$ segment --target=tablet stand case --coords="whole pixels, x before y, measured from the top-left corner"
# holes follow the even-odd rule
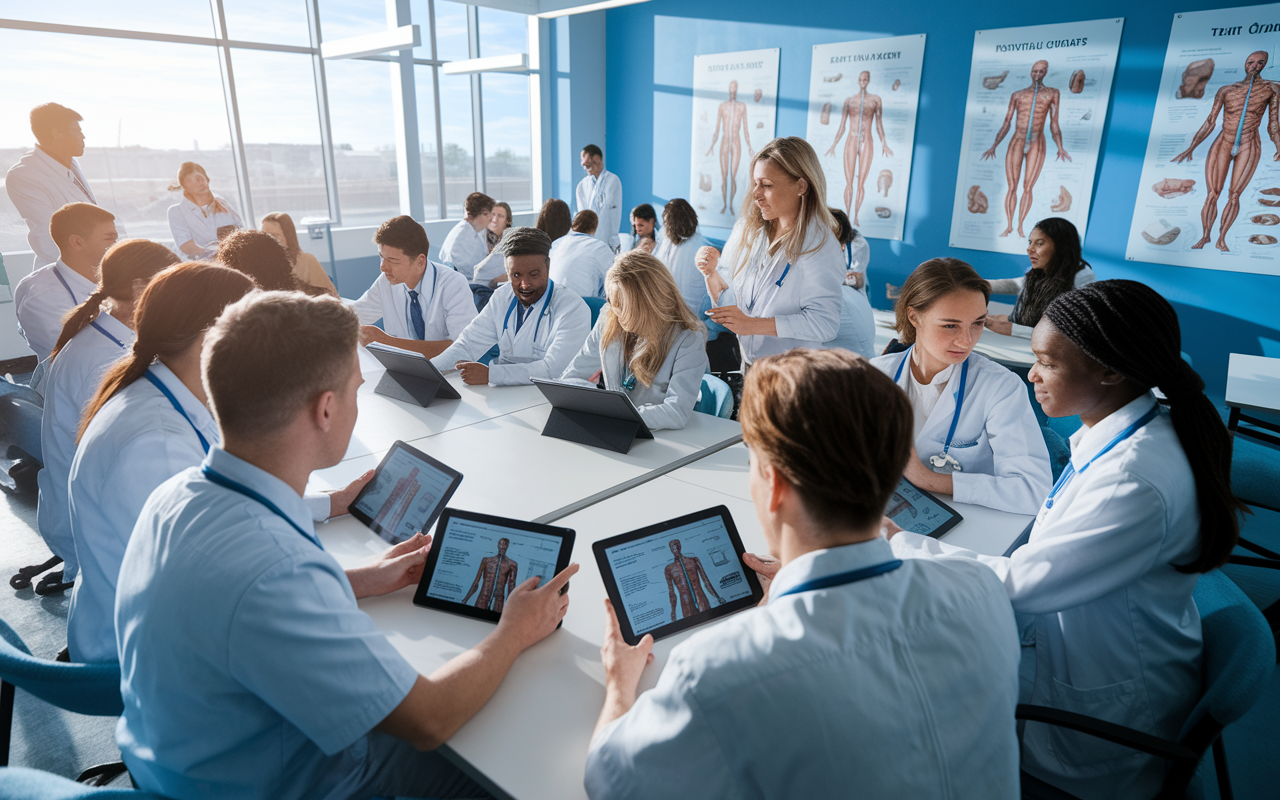
[[[553,408],[541,434],[543,435],[626,454],[630,450],[636,438],[652,439],[654,435],[638,421],[618,419],[581,411]]]
[[[444,382],[394,371],[388,369],[383,375],[374,392],[391,398],[425,407],[436,397]]]

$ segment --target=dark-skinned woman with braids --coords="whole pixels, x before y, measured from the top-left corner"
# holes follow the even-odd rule
[[[1201,693],[1202,647],[1200,618],[1192,596],[1199,575],[1223,565],[1237,540],[1242,505],[1230,491],[1231,440],[1198,375],[1180,356],[1180,328],[1173,307],[1144,283],[1110,279],[1062,294],[1047,307],[1030,340],[1036,359],[1028,377],[1044,410],[1051,418],[1079,415],[1084,426],[1071,437],[1072,459],[1040,509],[1027,543],[1007,557],[982,556],[912,533],[891,531],[891,545],[900,557],[942,555],[976,558],[988,564],[1005,583],[1023,631],[1022,701],[1081,713],[1173,740]],[[1091,736],[1044,724],[1027,723],[1022,737],[1024,773],[1083,798],[1152,797],[1158,792],[1166,770],[1163,760]],[[1158,403],[1155,387],[1168,399]]]

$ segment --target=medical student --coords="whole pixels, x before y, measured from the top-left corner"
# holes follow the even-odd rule
[[[269,291],[287,291],[302,290],[303,286],[294,273],[285,245],[275,237],[263,231],[251,230],[241,230],[230,234],[218,245],[216,262],[236,270],[250,277],[259,288]]]
[[[701,248],[707,246],[707,241],[699,230],[697,213],[687,201],[681,198],[673,198],[666,203],[663,212],[663,226],[659,234],[660,240],[656,246],[653,255],[668,268],[687,306],[701,318],[703,312],[710,308],[710,299],[707,294],[705,281],[695,262],[696,256]]]
[[[547,234],[554,244],[571,231],[572,217],[568,204],[561,200],[553,198],[545,202],[536,220],[535,227]],[[480,284],[491,290],[496,289],[499,284],[508,280],[505,256],[496,244],[486,259],[477,266],[472,279],[473,290],[479,299],[483,292],[476,292],[475,287]],[[492,293],[491,291],[489,295],[477,300],[477,309],[483,309]]]
[[[585,298],[605,299],[604,288],[605,276],[614,261],[615,251],[594,236],[598,223],[595,211],[583,210],[575,216],[568,234],[552,243],[550,254],[550,278],[564,290],[571,291]]]
[[[829,348],[842,348],[871,359],[875,354],[875,321],[865,288],[865,265],[870,252],[864,237],[853,228],[845,212],[835,208],[829,208],[835,222],[836,237],[845,252],[846,264],[845,278],[841,288],[842,304],[840,327],[837,336],[825,344]]]
[[[1072,460],[1039,510],[1028,542],[1007,558],[984,556],[909,533],[895,532],[890,541],[899,557],[944,555],[972,558],[987,564],[1005,584],[1015,611],[1024,616],[1022,701],[1082,713],[1175,741],[1202,689],[1202,642],[1200,618],[1192,596],[1199,575],[1225,563],[1237,540],[1242,503],[1230,493],[1231,441],[1197,373],[1180,358],[1180,330],[1175,310],[1152,289],[1135,281],[1107,280],[1061,295],[1048,306],[1030,342],[1037,359],[1029,374],[1038,400],[1049,417],[1080,416],[1084,426],[1071,437]],[[1165,761],[1100,739],[1043,724],[1027,723],[1023,737],[1023,771],[1081,798],[1155,797],[1165,774]],[[1164,393],[1166,409],[1156,402],[1153,387]]]
[[[599,373],[606,389],[627,393],[649,430],[683,428],[691,417],[708,364],[704,326],[683,301],[671,275],[658,259],[641,251],[631,251],[619,257],[606,278],[607,303],[581,350],[562,374],[561,380],[595,386],[592,377]]]
[[[301,249],[295,225],[290,215],[283,212],[274,212],[263,216],[261,223],[261,230],[277,239],[285,247],[294,276],[302,290],[313,294],[322,292],[337,297],[338,293],[335,286],[316,256]]]
[[[594,236],[617,252],[619,245],[619,235],[622,212],[622,189],[619,177],[603,168],[603,152],[597,145],[589,144],[581,150],[581,165],[587,174],[576,187],[575,198],[578,211],[590,210],[595,212],[598,218],[598,227]]]
[[[344,570],[319,541],[301,494],[312,471],[339,463],[357,417],[359,319],[337,299],[289,293],[256,293],[227,309],[207,337],[202,371],[224,444],[155,490],[141,514],[121,569],[117,620],[124,709],[116,737],[137,786],[165,796],[287,800],[383,796],[488,797],[435,750],[487,703],[521,652],[555,631],[570,602],[563,589],[578,567],[573,564],[540,587],[538,578],[527,579],[508,595],[499,624],[478,644],[424,678],[397,651],[356,602],[417,584],[431,538],[417,534],[366,565]]]
[[[244,227],[242,219],[228,201],[212,192],[207,172],[196,162],[183,162],[179,168],[176,183],[168,187],[168,191],[182,191],[183,199],[168,208],[167,215],[172,237],[180,252],[192,259],[212,259],[220,242],[230,232]]]
[[[489,252],[492,252],[493,248],[502,237],[506,230],[513,225],[513,213],[509,204],[502,201],[495,201],[490,222],[485,233],[486,242]]]
[[[11,202],[28,227],[28,242],[35,255],[34,270],[54,263],[60,258],[59,247],[50,234],[50,221],[55,211],[71,203],[96,204],[96,198],[77,160],[85,154],[85,137],[81,129],[82,115],[56,103],[46,103],[32,109],[29,116],[31,129],[36,141],[36,145],[9,169],[5,177],[5,188]]]
[[[62,584],[68,589],[78,570],[69,514],[68,479],[82,416],[109,366],[127,353],[134,339],[133,320],[136,301],[151,279],[160,271],[180,261],[169,248],[156,242],[138,239],[116,243],[102,260],[100,282],[93,293],[70,313],[49,361],[45,379],[41,439],[44,468],[38,474],[39,495],[37,518],[39,531],[54,553],[64,559]]]
[[[62,330],[65,315],[83,302],[97,289],[99,265],[106,252],[118,239],[117,231],[112,213],[90,203],[78,202],[64,205],[52,215],[49,224],[49,235],[58,249],[59,257],[55,262],[35,270],[20,280],[14,290],[14,304],[19,330],[40,362],[47,360]]]
[[[73,592],[67,628],[69,655],[76,662],[110,662],[116,659],[113,612],[121,559],[145,501],[156,487],[185,468],[199,464],[210,447],[217,445],[221,436],[206,405],[206,393],[200,377],[200,354],[205,332],[225,306],[255,289],[245,275],[223,266],[202,262],[191,262],[164,271],[153,279],[137,302],[136,338],[128,352],[111,366],[85,412],[69,479],[71,528],[81,571]],[[372,472],[337,493],[308,495],[307,506],[316,520],[342,513]],[[282,345],[282,336],[257,340],[265,351]]]
[[[952,495],[955,500],[1019,514],[1034,514],[1051,488],[1052,474],[1048,452],[1023,382],[1012,371],[972,351],[983,331],[989,285],[969,264],[954,258],[935,258],[921,264],[904,283],[896,307],[898,338],[910,348],[903,352],[877,357],[871,362],[904,389],[915,411],[913,457],[908,462],[905,478],[926,491]]]
[[[444,352],[431,360],[439,370],[458,369],[467,385],[507,385],[528,384],[531,378],[554,379],[559,377],[586,340],[591,328],[591,312],[580,296],[558,287],[549,278],[551,238],[538,228],[513,227],[498,245],[504,255],[508,279],[494,293],[489,303]],[[500,354],[487,366],[478,362],[496,343]]]
[[[607,600],[604,647],[605,702],[587,757],[585,786],[591,798],[935,798],[1019,798],[1016,721],[1019,645],[1014,616],[998,580],[962,560],[899,561],[878,533],[881,516],[909,456],[911,408],[893,384],[864,360],[845,351],[797,350],[760,360],[746,376],[741,413],[744,439],[749,446],[751,494],[775,572],[763,604],[701,629],[672,649],[654,688],[636,695],[654,641],[647,634],[635,648],[626,645]]]
[[[465,218],[459,221],[446,237],[439,251],[440,263],[451,268],[469,278],[477,265],[489,255],[488,227],[493,217],[495,202],[491,197],[479,192],[473,192],[466,197],[464,203]]]
[[[643,203],[633,208],[630,214],[631,232],[631,240],[628,249],[639,249],[646,239],[656,243],[657,229],[657,215],[652,205],[648,203]]]
[[[476,306],[467,278],[450,268],[428,260],[429,241],[423,227],[410,217],[403,215],[384,221],[375,234],[374,243],[378,246],[381,273],[371,286],[352,306],[361,320],[361,344],[377,342],[419,353],[429,358],[439,354],[453,342],[476,316]],[[375,324],[380,318],[383,326],[380,330]]]
[[[993,294],[1017,294],[1015,306],[1010,315],[988,315],[986,327],[995,332],[1029,339],[1033,329],[1047,307],[1058,295],[1096,281],[1096,276],[1089,263],[1082,258],[1082,248],[1078,231],[1070,221],[1055,216],[1038,222],[1028,238],[1027,251],[1031,268],[1024,277],[990,281]]]
[[[703,247],[695,258],[713,305],[708,316],[738,336],[745,367],[764,355],[780,353],[795,347],[819,348],[838,334],[842,302],[840,289],[845,269],[843,251],[833,233],[833,222],[825,202],[826,180],[814,149],[799,136],[773,139],[751,160],[752,202],[742,204],[738,220],[726,244],[723,258],[713,247]]]

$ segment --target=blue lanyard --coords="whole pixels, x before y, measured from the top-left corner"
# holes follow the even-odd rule
[[[1073,463],[1069,463],[1052,489],[1045,501],[1045,508],[1053,508],[1054,499],[1077,472],[1082,474],[1099,458],[1106,454],[1121,442],[1132,436],[1138,430],[1150,422],[1158,415],[1158,404],[1129,426],[1114,438],[1101,450],[1077,471]]]
[[[82,301],[77,300],[75,294],[63,276],[61,275],[55,262],[53,269],[55,276],[64,287],[68,293],[73,303],[77,305]]]
[[[210,447],[207,440],[181,406],[171,391],[153,374],[148,370],[143,376],[156,387],[168,400],[172,406],[190,425],[198,438],[204,453],[208,453]]]
[[[542,310],[539,314],[535,328],[534,340],[536,341],[540,326],[541,319],[545,314],[547,308],[552,298],[554,290],[554,281],[550,281],[544,298]],[[518,296],[513,298],[504,318],[503,331],[505,333],[507,329],[509,320],[511,315],[515,310],[519,301]]]
[[[759,276],[757,274],[756,279],[753,283],[753,291],[747,307],[749,311],[753,311],[755,306],[758,294],[758,280]],[[775,283],[776,287],[781,288],[791,268],[791,265],[788,261],[780,277]]]
[[[288,516],[277,506],[261,494],[214,471],[209,466],[205,465],[202,470],[202,474],[211,482],[222,487],[240,494],[256,501],[281,518],[300,534],[323,551],[323,546],[315,536],[308,533]]]
[[[431,271],[433,278],[431,295],[427,300],[428,304],[432,302],[436,292],[439,274],[433,263],[428,260],[427,269]],[[410,316],[412,299],[406,289],[405,306],[405,318],[408,325],[409,332],[411,336],[414,334],[412,322]],[[425,332],[426,322],[425,311],[421,302],[421,293],[419,293],[420,309],[420,315],[424,324],[424,330]]]
[[[100,326],[96,320],[90,323],[90,325],[108,339],[122,349],[126,349],[126,345],[116,337],[101,326]]]
[[[788,595],[811,591],[819,590],[852,583],[867,579],[895,570],[904,564],[902,560],[895,559],[890,561],[858,569],[814,579],[802,583],[784,592],[773,597],[771,601]]]
[[[956,406],[944,446],[942,454],[944,458],[948,455],[950,446],[956,430],[963,405],[967,380],[967,373],[969,366],[969,361],[967,357],[961,366],[959,386],[954,394]],[[914,345],[912,345],[906,352],[895,374],[894,381],[896,384],[900,379],[905,365],[910,358]]]

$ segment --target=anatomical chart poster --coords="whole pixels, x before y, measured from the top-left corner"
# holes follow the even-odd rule
[[[950,236],[951,246],[1006,253],[1025,253],[1027,237],[1038,220],[1053,216],[1066,218],[1085,236],[1095,174],[1124,19],[1111,19],[976,31]]]
[[[702,226],[732,228],[742,203],[750,194],[750,161],[756,152],[775,136],[779,49],[758,50],[694,56],[692,153],[690,198]]]
[[[819,155],[827,180],[827,201],[831,207],[844,209],[858,230],[865,236],[901,240],[911,167],[925,35],[915,35],[840,43],[814,45],[806,138]]]
[[[1126,251],[1127,259],[1171,265],[1280,275],[1280,133],[1277,120],[1280,65],[1280,3],[1240,8],[1175,14],[1150,132]]]

